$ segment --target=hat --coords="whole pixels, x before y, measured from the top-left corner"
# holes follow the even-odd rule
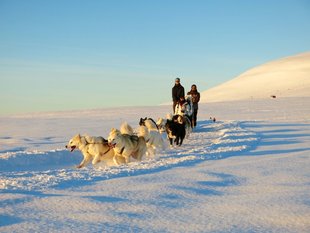
[[[180,82],[180,78],[177,78],[174,80]]]

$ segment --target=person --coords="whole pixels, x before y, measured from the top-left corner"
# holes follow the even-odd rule
[[[193,107],[192,122],[192,126],[195,127],[196,127],[197,123],[198,104],[198,103],[200,100],[200,94],[197,89],[197,87],[194,83],[191,87],[191,90],[186,94],[191,96],[191,99]]]
[[[184,97],[185,96],[184,92],[185,94],[184,88],[180,83],[180,78],[176,78],[175,80],[175,84],[173,88],[172,89],[173,108],[173,112],[175,112],[175,109],[177,104],[181,97]]]
[[[190,118],[192,114],[192,108],[190,104],[184,97],[185,96],[181,96],[175,107],[175,109],[174,114],[177,115],[183,116],[185,115]]]
[[[179,116],[182,116],[182,122],[186,122],[185,124],[185,128],[187,124],[190,129],[190,133],[193,127],[192,124],[192,110],[193,108],[191,102],[191,97],[189,96],[188,95],[185,99],[184,95],[183,97],[181,97],[176,106],[175,112],[174,119],[179,119]]]

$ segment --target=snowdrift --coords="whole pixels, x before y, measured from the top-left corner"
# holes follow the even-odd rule
[[[310,52],[306,52],[301,54],[284,58],[264,64],[249,70],[237,77],[216,87],[212,88],[201,93],[201,103],[239,100],[260,99],[264,99],[274,97],[310,97]]]

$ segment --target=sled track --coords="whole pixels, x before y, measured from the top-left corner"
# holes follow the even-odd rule
[[[94,182],[126,176],[132,176],[162,171],[164,170],[182,166],[191,166],[206,160],[212,160],[223,159],[229,157],[242,155],[243,152],[253,149],[257,144],[259,140],[259,136],[255,133],[244,128],[240,122],[230,121],[212,123],[206,121],[201,122],[189,138],[184,140],[184,144],[180,147],[169,148],[160,154],[156,155],[156,158],[128,164],[117,167],[101,167],[93,168],[91,165],[85,168],[79,170],[74,167],[83,159],[80,152],[71,153],[65,150],[56,150],[45,152],[9,152],[0,154],[0,189],[13,190],[26,190],[31,191],[52,188],[56,189],[75,186],[88,185]]]

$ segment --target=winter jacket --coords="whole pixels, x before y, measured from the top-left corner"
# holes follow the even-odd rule
[[[198,109],[198,103],[200,100],[200,93],[196,90],[197,91],[192,90],[191,91],[187,93],[187,95],[191,95],[192,98],[191,99],[193,104],[193,108],[196,109]]]
[[[192,112],[193,110],[191,104],[186,101],[182,102],[178,102],[178,103],[175,108],[175,115],[179,115],[183,116],[186,115],[191,116],[193,112]]]
[[[184,92],[185,94],[184,87],[180,84],[176,85],[172,88],[172,98],[175,103],[177,101],[181,98],[179,97],[184,97]]]

